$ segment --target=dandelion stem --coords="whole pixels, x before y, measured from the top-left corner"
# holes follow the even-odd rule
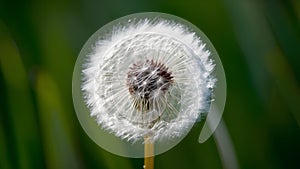
[[[154,145],[152,141],[148,141],[150,140],[146,137],[145,136],[144,153],[144,169],[154,169]]]

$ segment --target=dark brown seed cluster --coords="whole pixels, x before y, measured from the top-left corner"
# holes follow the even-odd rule
[[[132,65],[127,73],[127,83],[129,92],[134,98],[138,103],[134,103],[136,104],[135,108],[141,109],[141,106],[145,107],[144,109],[148,110],[151,109],[151,101],[159,94],[165,93],[173,82],[173,77],[166,66],[164,64],[156,62],[152,60],[147,60],[144,62],[139,62]]]

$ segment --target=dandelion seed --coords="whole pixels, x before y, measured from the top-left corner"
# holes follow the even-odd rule
[[[147,13],[132,15],[118,20],[109,26],[111,30],[107,30],[101,32],[101,36],[93,37],[93,41],[88,43],[94,45],[92,49],[84,53],[84,61],[83,65],[80,69],[82,73],[81,79],[82,83],[80,87],[90,115],[102,129],[116,136],[133,144],[137,142],[144,142],[145,137],[150,142],[159,143],[182,139],[193,125],[203,114],[207,113],[213,96],[212,93],[215,85],[216,79],[213,73],[215,65],[214,60],[210,57],[211,51],[206,48],[206,43],[195,32],[191,27],[186,25],[182,21],[172,20],[173,16],[156,13],[149,13],[154,15],[147,17]],[[173,146],[178,142],[174,141]]]

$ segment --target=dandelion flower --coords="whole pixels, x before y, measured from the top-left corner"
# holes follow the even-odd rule
[[[181,138],[186,135],[195,122],[208,112],[209,107],[213,97],[213,92],[216,81],[214,74],[215,63],[211,56],[211,51],[207,49],[207,45],[191,26],[187,25],[180,19],[166,14],[152,13],[145,13],[143,14],[136,14],[119,19],[102,29],[101,34],[93,37],[89,51],[85,53],[81,69],[81,80],[82,84],[80,86],[84,102],[89,111],[89,115],[96,121],[100,128],[132,144],[143,141],[146,136],[150,142],[166,142]]]

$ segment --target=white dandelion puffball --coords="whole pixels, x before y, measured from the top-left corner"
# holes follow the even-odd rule
[[[143,157],[143,145],[145,139],[155,143],[155,155],[166,151],[176,145],[189,131],[196,121],[206,116],[215,97],[215,87],[219,80],[216,74],[217,63],[214,58],[219,58],[213,47],[204,34],[191,24],[180,18],[171,15],[159,13],[138,13],[118,19],[104,26],[91,37],[84,46],[76,63],[73,78],[73,95],[76,112],[79,120],[85,131],[98,145],[115,154],[130,157]]]

